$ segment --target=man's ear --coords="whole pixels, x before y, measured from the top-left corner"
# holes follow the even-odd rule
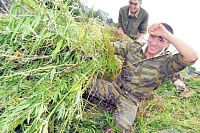
[[[142,2],[139,2],[140,6],[142,5]]]
[[[165,53],[169,47],[171,43],[169,41],[167,44],[166,42],[165,49]]]
[[[166,42],[168,43],[165,45],[165,48],[168,48],[169,47],[171,43],[170,42]]]

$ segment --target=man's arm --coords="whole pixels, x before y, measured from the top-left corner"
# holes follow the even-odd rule
[[[141,33],[137,39],[138,43],[139,42],[144,38],[145,33]]]
[[[130,44],[131,45],[134,43],[132,42],[121,42],[123,43],[119,42],[115,42],[114,41],[113,46],[115,50],[115,54],[120,55],[123,57],[125,57],[127,54],[130,48]]]
[[[122,10],[121,12],[122,9],[120,8],[118,19],[118,28],[120,32],[124,34],[124,32],[122,22],[122,15],[121,17],[122,13],[121,15]]]
[[[120,26],[119,29],[120,33],[123,33],[124,35],[124,31],[122,26]]]
[[[198,55],[194,49],[193,49],[183,41],[179,39],[172,34],[170,33],[166,33],[165,38],[171,42],[172,44],[179,52],[183,57],[184,61],[192,63],[193,62],[197,60],[198,59]]]
[[[188,45],[183,41],[179,39],[172,34],[168,31],[165,28],[161,23],[156,23],[158,24],[153,24],[148,30],[150,34],[158,36],[161,36],[169,41],[179,52],[183,57],[183,59],[186,63],[187,62],[191,63],[197,60],[198,59],[198,55],[197,52]]]
[[[144,17],[142,22],[141,23],[139,27],[139,31],[140,35],[138,36],[137,41],[140,42],[144,37],[144,36],[147,32],[148,22],[149,18],[149,14],[147,13],[145,17]]]

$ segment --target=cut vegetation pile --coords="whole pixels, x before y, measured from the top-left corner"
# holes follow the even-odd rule
[[[0,14],[0,131],[3,132],[87,132],[100,132],[108,125],[116,129],[111,121],[109,112],[105,112],[81,97],[92,77],[97,76],[103,79],[110,80],[115,79],[120,72],[120,60],[114,54],[114,50],[111,41],[117,41],[129,40],[129,38],[122,36],[117,30],[112,27],[103,26],[97,21],[93,19],[85,19],[79,16],[75,16],[74,13],[80,10],[71,1],[61,2],[52,2],[51,8],[42,1],[26,0],[14,0],[9,13]],[[140,112],[139,116],[136,122],[137,127],[135,130],[139,132],[151,131],[155,131],[173,126],[181,131],[188,130],[195,131],[199,130],[197,124],[199,124],[199,109],[199,91],[195,90],[191,100],[186,101],[181,98],[177,98],[178,102],[184,105],[186,102],[188,106],[183,106],[181,110],[177,106],[173,106],[174,108],[164,110],[164,116],[162,109],[175,104],[170,102],[158,109],[156,101],[148,106],[153,108],[144,108],[144,112]],[[162,117],[157,121],[158,117],[151,119],[149,112],[156,109]],[[167,97],[171,99],[170,96],[160,92],[160,94]],[[184,110],[191,107],[193,109],[187,112]],[[176,103],[176,97],[171,98]],[[182,122],[183,119],[189,119],[188,121]],[[171,115],[168,115],[172,112],[175,112]]]
[[[96,20],[91,20],[87,22],[76,22],[73,12],[76,8],[71,3],[53,2],[53,10],[46,7],[44,3],[31,0],[14,1],[9,14],[1,14],[0,25],[0,112],[0,130],[4,132],[14,130],[19,132],[23,131],[30,132],[35,132],[56,131],[63,132],[72,130],[75,131],[74,129],[83,117],[83,102],[82,95],[86,88],[86,81],[95,74],[102,78],[109,79],[117,73],[115,60],[113,54],[114,50],[109,41],[109,34],[107,30],[100,26]]]

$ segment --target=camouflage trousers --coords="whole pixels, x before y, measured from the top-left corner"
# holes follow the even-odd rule
[[[139,99],[138,99],[132,95],[121,90],[121,88],[117,85],[115,81],[111,82],[106,81],[98,79],[96,79],[92,81],[92,82],[89,86],[87,91],[90,95],[107,102],[116,106],[117,108],[115,111],[114,115],[113,113],[113,119],[116,126],[118,126],[123,129],[127,130],[131,129],[130,128],[134,123],[134,122],[138,108],[139,103]]]

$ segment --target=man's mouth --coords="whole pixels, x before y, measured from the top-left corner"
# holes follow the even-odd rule
[[[133,8],[131,9],[129,10],[131,11],[135,11],[137,9]]]
[[[156,50],[157,48],[157,46],[154,46],[150,45],[150,49],[152,50]]]

